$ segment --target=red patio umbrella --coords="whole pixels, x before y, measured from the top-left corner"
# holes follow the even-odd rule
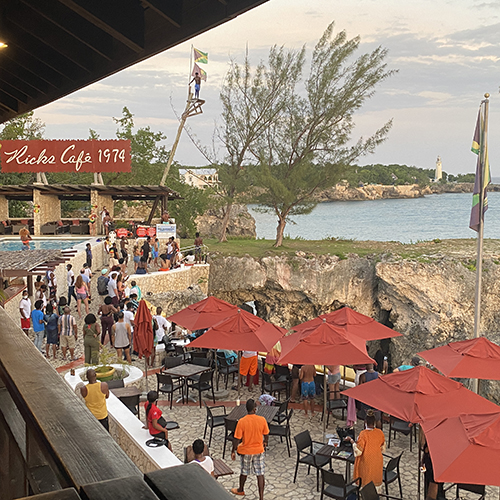
[[[281,353],[278,363],[283,364],[303,364],[312,365],[319,364],[323,365],[362,364],[375,362],[367,354],[365,340],[341,328],[328,324],[325,317],[318,326],[296,332],[280,340],[281,348]],[[324,387],[323,394],[324,411],[326,415],[327,398],[326,369],[324,369]],[[323,418],[323,431],[326,431],[326,418]]]
[[[367,341],[402,336],[401,334],[379,323],[370,317],[355,311],[348,307],[344,307],[335,311],[321,315],[316,318],[293,327],[293,330],[300,331],[319,326],[325,318],[326,322],[335,326],[343,328],[350,334],[356,335]]]
[[[133,340],[134,344],[134,348],[138,353],[140,360],[144,355],[145,359],[146,389],[147,391],[147,358],[152,354],[154,347],[154,338],[152,324],[152,316],[144,300],[140,300],[139,305],[134,320],[134,336]]]
[[[238,307],[210,295],[209,297],[189,306],[167,318],[170,321],[180,325],[185,328],[192,331],[209,328],[232,315],[237,314]]]
[[[438,421],[424,422],[423,425],[433,465],[435,479],[440,482],[461,483],[500,486],[500,476],[498,468],[500,461],[500,412],[492,414],[463,414]]]
[[[281,348],[281,353],[278,363],[283,364],[305,364],[312,365],[317,364],[325,365],[358,364],[373,363],[366,350],[365,340],[354,335],[349,335],[344,329],[336,327],[324,321],[317,326],[294,333],[280,340]]]
[[[258,317],[241,309],[236,308],[236,313],[215,325],[202,335],[190,343],[189,346],[193,347],[215,349],[225,349],[239,351],[254,351],[269,352],[273,347],[283,336],[287,330],[273,325]]]
[[[490,341],[484,337],[480,337],[469,340],[453,342],[446,345],[417,353],[438,369],[445,375],[449,377],[500,380],[500,346]]]
[[[460,383],[449,379],[425,367],[420,366],[411,369],[382,376],[368,384],[363,384],[347,390],[342,393],[402,420],[414,423],[451,417],[459,415],[470,407],[474,412],[488,414],[498,412],[500,408],[490,401],[467,389]]]

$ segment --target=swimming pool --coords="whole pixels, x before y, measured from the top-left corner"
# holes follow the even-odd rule
[[[77,245],[88,241],[88,237],[87,239],[34,239],[30,241],[30,249],[59,250],[63,250],[71,248]],[[0,242],[0,251],[15,251],[22,250],[22,242],[18,239],[2,239]]]

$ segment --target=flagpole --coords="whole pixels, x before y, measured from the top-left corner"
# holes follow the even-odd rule
[[[490,94],[487,93],[484,95],[485,99],[482,103],[484,106],[484,126],[481,138],[480,150],[481,160],[480,177],[479,208],[480,212],[479,217],[479,223],[477,241],[476,276],[475,299],[474,330],[474,338],[478,338],[480,334],[481,300],[482,278],[483,239],[484,229],[484,181],[486,160],[487,142],[488,124],[489,98]],[[472,384],[472,390],[478,394],[478,379],[473,379]]]
[[[188,86],[191,81],[192,77],[193,61],[193,53],[194,47],[195,46],[191,45],[190,54],[190,62],[189,71],[188,82]],[[189,89],[188,91],[189,101],[191,98]]]

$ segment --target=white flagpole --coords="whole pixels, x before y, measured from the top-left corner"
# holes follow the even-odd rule
[[[193,45],[191,45],[190,54],[190,60],[189,71],[188,84],[189,86],[189,81],[190,83],[192,78],[193,62],[193,53],[194,49]],[[188,95],[190,95],[190,91],[188,89]],[[190,97],[189,98],[190,100]]]
[[[477,242],[476,277],[475,300],[474,329],[474,338],[478,338],[480,334],[481,300],[482,276],[483,243],[484,225],[484,182],[487,146],[488,122],[489,100],[489,95],[487,92],[484,96],[483,120],[484,126],[481,136],[480,153],[480,159],[481,163],[480,176],[479,208],[480,212]],[[478,394],[478,379],[473,379],[472,384],[472,390]]]

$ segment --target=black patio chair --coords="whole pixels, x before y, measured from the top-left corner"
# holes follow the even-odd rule
[[[204,439],[205,439],[208,428],[210,428],[210,434],[208,447],[212,446],[211,445],[211,441],[214,428],[226,425],[225,424],[226,416],[226,409],[224,405],[220,405],[209,407],[204,401],[203,403],[207,411],[206,420],[204,435]],[[214,410],[217,410],[221,408],[225,411],[222,415],[214,415]]]
[[[486,487],[483,485],[468,484],[464,484],[456,483],[456,499],[454,500],[458,500],[461,498],[460,491],[464,491],[481,495],[476,500],[485,500],[486,496]]]
[[[356,478],[349,482],[346,482],[343,475],[335,473],[331,470],[321,469],[322,479],[322,483],[320,500],[323,500],[324,496],[338,500],[347,500],[352,495],[358,496],[359,487],[357,483],[360,478]]]
[[[173,401],[173,395],[175,391],[180,391],[182,397],[183,391],[183,383],[176,384],[170,375],[165,374],[161,373],[157,373],[157,393],[164,393],[168,394],[170,401],[170,409],[172,409]]]
[[[227,391],[228,385],[229,375],[233,374],[232,375],[232,379],[234,383],[235,374],[238,373],[238,366],[234,364],[232,365],[228,364],[226,359],[223,353],[217,353],[218,370],[217,385],[218,386],[220,376],[223,375],[225,379],[225,388]]]
[[[186,381],[186,400],[189,394],[189,389],[198,390],[199,394],[199,401],[200,409],[202,406],[202,392],[206,391],[211,390],[212,394],[212,399],[215,405],[215,399],[213,383],[213,370],[212,370],[201,373],[197,381],[190,381],[188,378]]]
[[[394,417],[390,415],[389,430],[389,436],[388,443],[387,447],[390,448],[392,431],[394,434],[394,440],[397,432],[401,433],[406,436],[410,435],[410,453],[412,450],[412,441],[413,435],[416,443],[417,426]]]
[[[140,419],[140,395],[137,395],[133,396],[122,396],[118,398],[130,411]]]
[[[276,365],[275,363],[274,368],[275,366],[275,371],[274,375],[277,382],[283,382],[287,384],[287,394],[290,394],[290,390],[291,382],[292,381],[290,369],[289,370],[288,366]]]
[[[284,437],[286,441],[287,448],[289,457],[291,456],[290,451],[291,445],[292,447],[291,440],[291,432],[290,421],[293,414],[293,409],[290,410],[287,416],[285,425],[281,425],[271,424],[269,426],[269,436],[279,436],[282,443]]]
[[[200,366],[207,367],[207,368],[211,366],[211,360],[206,358],[192,358],[190,363],[194,365]],[[196,374],[198,375],[193,375],[187,378],[188,381],[193,382],[198,382],[200,378],[201,374]]]
[[[286,382],[278,382],[272,379],[272,376],[262,371],[261,370],[262,382],[262,391],[268,393],[272,395],[277,393],[277,399],[280,400],[280,396],[281,392],[285,392],[287,398],[288,396],[288,391],[287,387],[288,387]]]
[[[191,359],[198,358],[207,358],[208,356],[208,351],[192,351],[190,352],[191,356]]]
[[[389,462],[387,464],[383,469],[383,481],[385,485],[385,490],[387,495],[389,494],[388,485],[393,482],[397,479],[399,486],[399,491],[401,498],[403,495],[401,482],[400,471],[400,461],[404,451],[399,456],[395,457],[391,457],[384,454],[385,457],[390,458]]]
[[[275,422],[279,424],[281,424],[287,420],[288,412],[288,407],[290,400],[290,398],[282,402],[279,402],[275,401],[274,404],[275,406],[279,406],[278,412],[274,418],[273,417],[273,422]]]
[[[299,464],[303,464],[308,466],[308,475],[310,472],[310,468],[312,467],[316,468],[317,476],[317,491],[319,491],[319,470],[327,464],[331,465],[331,457],[317,455],[313,450],[313,443],[322,446],[324,443],[312,441],[309,431],[307,430],[293,437],[296,444],[297,452],[297,459],[293,483],[296,482]]]
[[[346,419],[345,418],[345,412],[347,408],[347,400],[342,396],[338,399],[330,399],[330,396],[335,394],[336,391],[328,391],[327,394],[327,404],[326,402],[327,418],[326,426],[328,429],[330,415],[336,410],[341,410],[342,414],[342,420]],[[324,415],[324,411],[325,409],[323,405],[321,422],[323,421]],[[321,387],[324,385],[322,383]]]
[[[122,379],[118,380],[112,380],[108,382],[107,383],[109,389],[123,388],[124,386],[124,380]]]
[[[226,445],[229,440],[232,445],[234,438],[234,434],[238,420],[232,420],[225,418],[224,421],[225,428],[225,432],[223,450],[223,458],[225,458]]]
[[[359,490],[359,496],[361,500],[378,500],[382,498],[386,498],[392,500],[402,500],[402,498],[391,496],[384,494],[379,494],[377,491],[375,486],[373,482],[370,482]]]
[[[176,345],[175,348],[175,353],[177,356],[181,356],[183,358],[183,362],[186,363],[190,361],[191,360],[191,356],[190,353],[187,352],[183,346]]]

